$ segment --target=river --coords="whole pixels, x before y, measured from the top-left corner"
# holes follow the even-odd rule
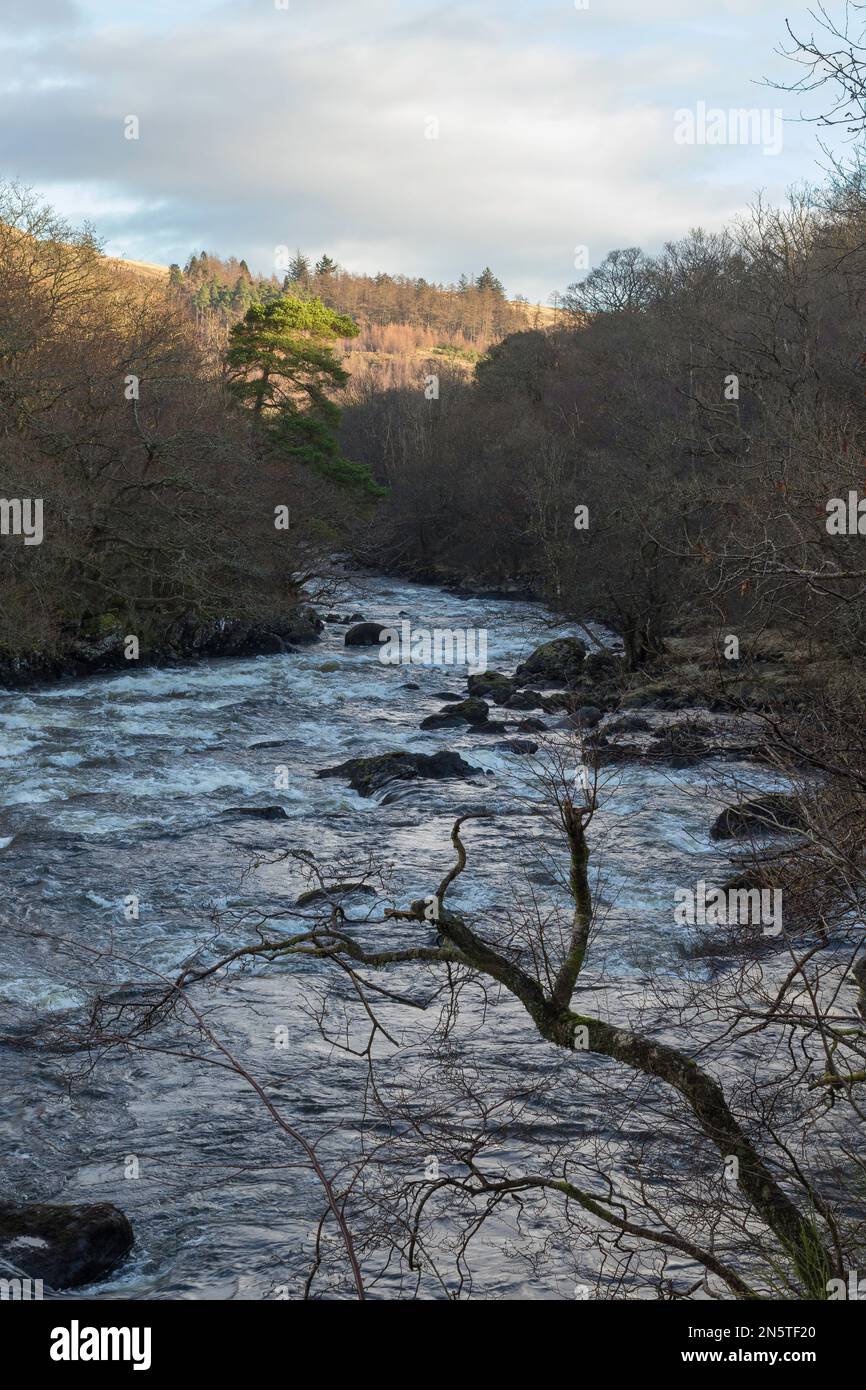
[[[66,1085],[71,1060],[26,1044],[47,1020],[74,1016],[86,996],[86,982],[51,936],[106,950],[94,973],[118,985],[141,974],[128,961],[169,974],[203,945],[205,955],[233,946],[257,912],[287,926],[298,894],[308,887],[299,862],[271,862],[280,849],[304,849],[351,872],[368,856],[391,867],[393,887],[374,902],[350,899],[349,916],[430,893],[452,861],[448,836],[456,813],[482,807],[494,815],[467,828],[471,864],[454,889],[454,905],[470,914],[479,904],[507,909],[528,883],[544,908],[567,900],[561,883],[562,851],[532,814],[532,760],[493,746],[495,739],[453,729],[419,730],[420,719],[441,709],[438,692],[465,693],[465,671],[382,665],[375,649],[344,647],[345,626],[329,625],[321,641],[295,653],[117,674],[0,695],[0,852],[4,889],[0,996],[7,1021],[0,1053],[2,1186],[22,1200],[112,1201],[129,1213],[138,1237],[131,1259],[95,1293],[105,1298],[297,1298],[322,1197],[307,1169],[236,1079],[162,1055],[112,1056]],[[639,989],[647,971],[676,973],[688,930],[672,921],[674,889],[724,871],[726,860],[707,832],[725,797],[711,767],[676,771],[634,765],[620,769],[591,833],[603,912],[589,965],[594,978],[618,979],[621,995]],[[237,1053],[273,1081],[273,1095],[303,1131],[330,1151],[354,1141],[364,1066],[329,1050],[301,1006],[296,973],[267,967],[231,980],[215,1017]],[[339,602],[340,613],[420,627],[486,630],[490,667],[510,671],[541,642],[568,632],[537,604],[455,597],[432,587],[352,575]],[[368,799],[315,772],[349,758],[398,749],[429,752],[457,749],[482,775],[466,781],[416,781]],[[481,1242],[474,1272],[476,1297],[562,1298],[574,1274],[560,1265],[541,1278],[494,1241]],[[545,1069],[550,1049],[534,1037],[527,1020],[506,1001],[490,1037],[473,1045],[491,1064]],[[229,807],[283,806],[282,822],[225,816]],[[49,934],[37,939],[19,929],[29,924]],[[546,1143],[541,1116],[535,1141]],[[274,1049],[276,1027],[287,1046]]]

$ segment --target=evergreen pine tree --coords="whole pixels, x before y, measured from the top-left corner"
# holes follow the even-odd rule
[[[241,405],[250,409],[259,428],[266,432],[275,448],[285,456],[302,463],[341,486],[354,488],[373,497],[385,494],[366,467],[344,458],[336,441],[341,412],[328,393],[348,382],[348,376],[329,344],[333,341],[357,336],[359,330],[353,320],[326,307],[319,299],[303,300],[284,296],[268,304],[253,304],[240,322],[232,327],[226,359],[229,389]]]

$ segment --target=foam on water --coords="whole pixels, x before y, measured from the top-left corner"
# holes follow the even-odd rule
[[[515,909],[528,883],[542,905],[567,904],[564,848],[533,812],[532,760],[506,752],[470,730],[419,730],[420,719],[440,708],[437,691],[465,692],[466,670],[383,665],[375,648],[345,648],[345,626],[333,626],[319,643],[295,653],[90,678],[0,699],[0,845],[3,849],[4,918],[118,953],[169,976],[200,947],[205,953],[239,944],[213,910],[243,919],[267,912],[275,930],[298,927],[293,905],[310,883],[299,860],[278,857],[304,850],[333,865],[343,882],[368,860],[393,865],[393,900],[404,902],[431,892],[453,860],[449,836],[456,813],[484,806],[496,818],[467,824],[469,868],[455,886],[454,903],[464,909]],[[221,1296],[228,1240],[239,1288],[261,1290],[254,1273],[271,1259],[275,1230],[304,1241],[316,1197],[299,1177],[297,1190],[234,1187],[207,1189],[213,1158],[259,1171],[272,1136],[255,1128],[221,1078],[207,1077],[164,1061],[119,1068],[93,1094],[42,1119],[29,1110],[39,1064],[28,1054],[0,1051],[0,1086],[40,1154],[39,1189],[72,1200],[114,1200],[133,1211],[139,1237],[136,1258],[106,1289],[109,1296]],[[672,890],[727,862],[707,834],[722,797],[706,791],[712,768],[667,773],[631,766],[615,772],[616,793],[597,813],[591,831],[593,861],[608,908],[592,958],[628,982],[638,977],[647,951],[658,963],[673,958],[686,931],[671,921]],[[396,625],[404,612],[416,627],[487,629],[490,667],[511,671],[541,642],[573,632],[536,605],[458,598],[429,587],[366,579],[341,599],[341,611]],[[337,1063],[291,1000],[294,972],[288,963],[234,982],[220,1024],[255,1047],[264,1047],[260,1012],[291,1027],[288,1063],[300,1067],[291,1091],[339,1125],[354,1122],[350,1096],[362,1066]],[[80,1006],[87,991],[40,939],[9,930],[13,949],[0,954],[0,998],[42,1017]],[[466,781],[407,782],[369,799],[316,772],[351,758],[399,749],[457,751],[483,774]],[[119,1181],[119,1154],[149,1152],[155,1187]],[[283,820],[223,816],[225,809],[280,807]],[[384,897],[349,905],[351,919],[380,918]],[[519,1028],[513,1036],[522,1060],[545,1051]],[[106,967],[109,985],[123,986],[132,966]],[[128,921],[123,906],[131,893],[138,896],[138,919]],[[520,721],[525,714],[496,709],[490,718]],[[180,1160],[190,1162],[190,1182],[177,1175]],[[176,1174],[164,1188],[160,1163]]]

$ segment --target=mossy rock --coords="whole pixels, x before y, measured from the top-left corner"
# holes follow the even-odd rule
[[[447,709],[449,716],[457,716],[471,723],[479,723],[487,720],[489,712],[489,706],[482,698],[471,697],[461,701],[448,704]]]
[[[471,697],[491,698],[495,704],[504,704],[512,695],[514,688],[514,681],[502,673],[494,670],[490,670],[482,673],[469,674],[467,685]]]
[[[536,649],[527,660],[517,668],[516,681],[525,684],[534,677],[571,684],[580,678],[582,666],[586,658],[587,650],[586,644],[580,638],[558,638],[543,644]]]

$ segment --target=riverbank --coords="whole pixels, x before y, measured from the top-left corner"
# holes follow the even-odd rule
[[[718,712],[800,710],[810,697],[828,686],[839,666],[837,653],[810,640],[801,644],[782,631],[767,628],[734,634],[686,616],[665,637],[662,651],[636,671],[620,667],[616,696],[623,709],[654,708],[673,711],[696,707]],[[539,580],[523,575],[512,575],[495,584],[465,568],[458,570],[406,562],[383,568],[354,556],[354,561],[371,574],[385,580],[435,587],[459,599],[550,606],[552,601]],[[589,627],[604,628],[618,636],[615,620],[600,613],[574,614],[553,608],[557,622],[580,635]],[[577,703],[595,698],[592,690],[575,691]],[[736,655],[731,655],[731,636],[737,636]]]
[[[102,632],[75,638],[60,650],[45,652],[0,653],[0,688],[15,690],[138,668],[169,667],[204,658],[237,658],[290,651],[317,639],[324,625],[311,606],[301,605],[291,613],[262,619],[220,618],[209,620],[190,617],[172,623],[153,644],[139,648],[137,655],[130,657],[129,634],[114,624]]]

